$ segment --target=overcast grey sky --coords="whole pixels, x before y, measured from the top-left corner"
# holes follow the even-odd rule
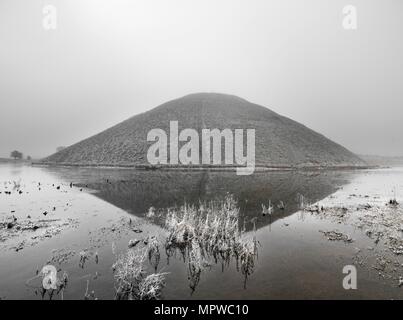
[[[68,146],[132,116],[150,109],[164,102],[194,92],[219,92],[233,94],[262,105],[302,123],[357,153],[393,155],[403,155],[403,9],[403,0],[344,0],[130,0],[0,0],[0,156],[8,156],[14,148],[38,158],[49,155],[59,146]],[[342,8],[349,3],[357,7],[358,30],[344,30]],[[45,30],[42,25],[44,5],[55,5],[57,12],[57,30]]]

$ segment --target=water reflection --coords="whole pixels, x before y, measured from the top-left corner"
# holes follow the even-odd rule
[[[250,246],[240,246],[232,250],[216,252],[203,245],[203,240],[199,243],[191,241],[185,246],[169,244],[168,238],[164,250],[168,265],[171,258],[182,260],[187,270],[188,285],[192,295],[198,286],[202,273],[216,265],[224,272],[234,265],[236,273],[242,274],[244,289],[249,276],[253,273],[257,256],[258,244],[254,236],[256,230],[266,226],[271,230],[271,224],[277,220],[297,212],[302,215],[301,207],[324,198],[336,191],[339,186],[349,181],[351,173],[345,172],[273,172],[257,173],[251,176],[238,176],[231,172],[203,171],[192,172],[174,171],[143,171],[111,169],[77,168],[56,169],[46,168],[67,182],[72,182],[81,187],[87,187],[94,190],[94,195],[134,215],[148,218],[151,212],[154,218],[148,219],[151,223],[167,229],[166,220],[169,209],[180,211],[184,205],[198,208],[201,203],[217,202],[221,201],[230,194],[236,201],[236,205],[239,210],[239,230],[244,234],[250,234],[253,239]],[[152,269],[156,271],[161,258],[158,244],[154,253],[149,255],[148,259]]]
[[[153,206],[156,210],[180,206],[184,204],[197,204],[201,201],[222,200],[228,193],[232,194],[237,201],[241,217],[245,223],[246,230],[250,230],[254,226],[251,222],[254,218],[257,229],[268,225],[279,219],[287,216],[300,210],[302,195],[305,202],[313,202],[322,199],[336,191],[339,186],[347,182],[349,173],[329,172],[274,172],[258,173],[251,176],[238,176],[231,172],[212,172],[206,171],[198,172],[146,171],[136,171],[122,170],[113,172],[107,170],[101,176],[97,171],[90,177],[89,172],[80,174],[87,179],[86,186],[97,191],[96,196],[114,205],[135,215],[142,216]],[[262,205],[273,208],[271,214],[262,214]]]
[[[189,206],[198,206],[202,203],[222,200],[229,194],[233,195],[239,209],[240,219],[240,228],[244,233],[259,229],[267,225],[270,231],[272,222],[297,212],[302,215],[300,208],[310,202],[315,202],[335,192],[339,186],[346,183],[350,177],[348,172],[272,172],[260,173],[250,176],[238,176],[231,172],[200,171],[196,172],[166,171],[99,170],[89,169],[77,169],[77,176],[72,175],[70,169],[67,173],[69,178],[80,185],[95,190],[95,196],[137,216],[145,217],[151,210],[155,215],[151,222],[165,228],[167,208],[174,208],[178,209],[185,204]],[[215,254],[202,245],[191,242],[185,247],[165,245],[165,252],[168,265],[170,258],[179,258],[186,264],[188,283],[192,295],[197,288],[204,270],[211,268],[212,264],[221,265],[222,273],[234,262],[237,273],[242,274],[245,289],[248,277],[253,273],[257,256],[258,244],[255,239],[250,247],[240,247],[236,250]],[[159,250],[156,255],[149,256],[150,263],[156,271],[160,258]]]

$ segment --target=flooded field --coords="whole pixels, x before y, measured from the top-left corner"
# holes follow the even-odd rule
[[[35,167],[20,165],[0,164],[0,299],[115,299],[127,279],[133,276],[134,260],[141,260],[138,268],[141,279],[139,298],[192,299],[402,299],[403,259],[403,211],[400,205],[403,192],[403,168],[373,170],[313,172],[276,172],[256,173],[251,176],[236,176],[234,172],[219,172],[139,171],[120,169]],[[345,290],[342,285],[345,265],[355,265],[358,277],[357,290]],[[42,269],[45,265],[55,266],[57,283],[53,289],[43,290],[44,277],[51,276]],[[159,295],[150,296],[150,283],[154,284]],[[224,212],[227,218],[221,220],[217,212]],[[214,230],[215,242],[210,241]]]

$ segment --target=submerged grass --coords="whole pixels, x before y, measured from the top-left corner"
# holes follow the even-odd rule
[[[176,209],[170,209],[167,214],[165,224],[166,228],[169,233],[165,246],[168,257],[173,256],[178,249],[181,252],[185,261],[187,260],[189,265],[189,271],[190,287],[193,293],[198,283],[203,269],[212,264],[208,261],[212,260],[216,263],[221,263],[223,268],[228,265],[233,257],[236,261],[237,269],[240,269],[245,278],[245,286],[247,277],[253,272],[254,261],[257,256],[257,242],[255,237],[245,237],[239,227],[239,209],[235,200],[232,195],[227,195],[224,200],[220,201],[205,203],[201,203],[197,206],[193,205],[184,205]]]
[[[147,251],[148,259],[150,264],[154,269],[155,273],[156,272],[160,261],[160,252],[159,248],[160,244],[156,237],[152,237],[148,242],[147,247]]]
[[[165,286],[165,273],[155,273],[149,275],[145,278],[139,283],[138,294],[138,298],[141,300],[156,300],[160,299],[160,297],[162,290]]]
[[[147,250],[145,249],[128,249],[125,254],[120,255],[112,267],[117,285],[115,298],[118,300],[152,300],[160,298],[162,290],[165,286],[165,277],[166,273],[155,273],[147,275],[147,273],[144,267],[144,261],[146,260]]]

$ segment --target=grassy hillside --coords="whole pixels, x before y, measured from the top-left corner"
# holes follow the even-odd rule
[[[133,117],[102,132],[69,147],[44,159],[45,163],[88,165],[140,165],[147,164],[147,150],[152,143],[146,141],[147,134],[151,129],[160,128],[169,133],[169,121],[177,120],[179,124],[179,130],[186,128],[196,129],[200,134],[202,128],[217,129],[229,128],[233,130],[239,128],[256,130],[256,165],[269,166],[355,166],[366,165],[361,159],[343,147],[333,142],[322,135],[288,118],[281,116],[266,108],[237,97],[228,95],[211,93],[200,93],[186,96],[166,103],[147,112]]]

